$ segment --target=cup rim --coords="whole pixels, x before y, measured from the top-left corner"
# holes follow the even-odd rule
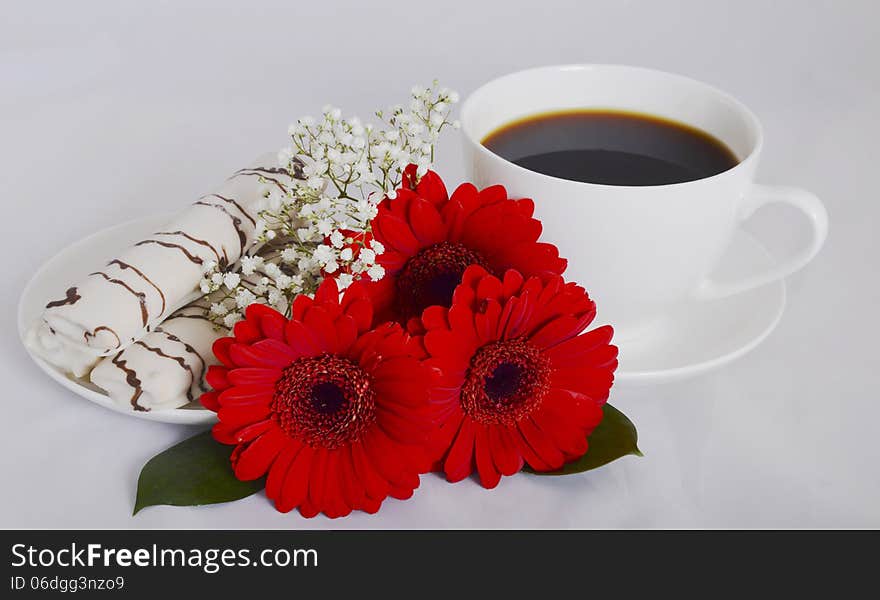
[[[670,189],[713,181],[731,176],[755,161],[763,146],[764,138],[763,128],[759,119],[745,104],[729,93],[708,83],[684,75],[652,68],[610,63],[570,63],[534,67],[511,72],[492,79],[484,83],[470,93],[462,104],[460,112],[461,133],[479,152],[492,158],[502,161],[517,171],[547,181],[554,181],[579,186],[624,190],[639,190],[643,192],[660,189]],[[741,113],[750,124],[755,133],[756,139],[749,152],[734,166],[720,173],[699,179],[675,183],[639,186],[615,185],[577,181],[537,172],[523,167],[489,150],[473,135],[468,126],[468,114],[474,102],[474,98],[486,88],[500,81],[540,72],[553,71],[578,71],[595,69],[615,70],[646,73],[667,77],[698,86],[725,99]]]

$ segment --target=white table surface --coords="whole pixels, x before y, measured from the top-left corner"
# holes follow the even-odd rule
[[[285,2],[13,3],[0,18],[0,204],[2,208],[2,299],[0,457],[0,527],[100,528],[753,527],[880,527],[880,350],[880,263],[878,178],[880,145],[880,5],[869,0],[758,2],[745,1],[463,2],[351,2]],[[722,87],[749,104],[765,123],[767,142],[759,180],[804,186],[822,196],[831,214],[831,232],[821,256],[789,281],[789,304],[778,329],[751,354],[720,370],[682,383],[643,388],[617,387],[611,399],[637,423],[645,458],[629,457],[581,477],[539,478],[523,475],[507,479],[493,492],[469,480],[453,486],[430,474],[410,502],[389,500],[377,516],[358,514],[336,521],[277,514],[262,494],[234,504],[203,508],[157,507],[130,517],[138,470],[150,456],[193,433],[195,429],[144,422],[109,412],[70,394],[39,371],[21,348],[14,322],[19,293],[35,268],[64,245],[116,222],[179,207],[258,153],[284,144],[287,123],[330,102],[362,116],[404,98],[412,84],[438,78],[464,95],[493,76],[528,66],[571,62],[610,62],[648,66],[683,73]],[[754,229],[774,233],[772,248],[782,254],[804,235],[791,212],[765,213]],[[455,138],[442,145],[438,169],[450,183],[464,174]]]

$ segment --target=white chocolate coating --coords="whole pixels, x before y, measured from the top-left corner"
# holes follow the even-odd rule
[[[90,378],[93,383],[104,390],[116,403],[132,410],[143,411],[179,408],[197,399],[202,392],[207,390],[204,379],[208,367],[218,362],[212,352],[213,342],[227,333],[207,320],[203,307],[190,305],[174,313],[153,331],[112,357],[104,357],[91,372]]]
[[[28,334],[26,342],[39,355],[52,364],[77,377],[83,377],[101,357],[117,354],[152,332],[160,322],[173,312],[201,295],[198,289],[205,263],[211,261],[232,264],[253,244],[258,208],[266,188],[261,179],[274,186],[285,187],[292,181],[287,173],[275,168],[275,155],[264,155],[247,168],[237,172],[212,193],[202,197],[149,237],[135,244],[67,290],[63,298],[49,303],[40,320]]]

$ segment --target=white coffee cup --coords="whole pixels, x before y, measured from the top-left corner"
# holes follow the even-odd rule
[[[542,240],[556,244],[569,263],[565,278],[583,284],[598,304],[601,320],[615,325],[618,340],[640,336],[677,303],[694,298],[706,300],[736,294],[778,280],[802,268],[817,254],[827,235],[828,219],[824,206],[815,195],[797,188],[761,185],[753,182],[763,142],[762,127],[753,113],[740,102],[714,87],[682,76],[649,69],[614,65],[565,65],[524,70],[490,81],[472,93],[462,105],[461,116],[466,164],[477,187],[502,183],[511,197],[529,197],[535,201],[535,214],[543,223]],[[567,180],[527,170],[486,149],[480,142],[497,129],[523,117],[559,110],[586,108],[632,111],[665,118],[699,128],[725,143],[739,159],[737,166],[716,175],[689,182],[649,186],[602,185]],[[787,203],[802,210],[813,229],[810,244],[777,266],[732,282],[717,282],[708,278],[728,247],[737,228],[758,208],[769,203]]]

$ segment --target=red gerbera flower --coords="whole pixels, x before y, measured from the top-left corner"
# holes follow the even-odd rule
[[[609,344],[613,331],[609,325],[581,334],[595,316],[595,305],[581,287],[557,277],[544,281],[537,277],[525,279],[515,270],[508,270],[501,280],[477,265],[466,270],[462,283],[455,291],[451,308],[430,307],[411,325],[423,327],[427,363],[443,372],[435,388],[433,401],[438,404],[441,424],[434,441],[440,466],[450,481],[462,480],[476,468],[483,486],[491,489],[498,484],[501,475],[513,475],[526,463],[537,471],[552,471],[588,452],[587,437],[603,418],[602,406],[608,397],[617,363],[617,348]]]
[[[419,474],[429,467],[422,448],[432,422],[426,407],[431,381],[430,372],[413,354],[412,339],[398,325],[386,324],[371,330],[372,306],[361,284],[351,285],[340,300],[335,281],[329,278],[319,287],[314,300],[302,295],[293,302],[291,319],[259,303],[247,307],[246,319],[236,324],[233,336],[217,340],[213,350],[223,365],[211,368],[206,378],[214,390],[201,396],[202,405],[217,412],[219,420],[212,431],[216,441],[237,446],[232,455],[232,467],[239,480],[255,480],[267,474],[266,493],[283,513],[297,507],[306,518],[323,511],[329,517],[345,516],[355,509],[376,512],[386,497],[408,498],[419,484]]]
[[[420,315],[423,309],[431,305],[449,306],[453,293],[467,267],[476,264],[499,276],[511,267],[527,277],[535,275],[545,278],[561,274],[565,269],[567,261],[559,257],[557,248],[551,244],[537,242],[542,230],[540,222],[533,217],[534,205],[530,199],[511,200],[502,186],[496,185],[480,191],[470,183],[461,184],[449,198],[442,180],[430,170],[414,186],[415,166],[411,164],[404,173],[402,186],[393,200],[387,198],[380,203],[377,215],[371,223],[374,238],[386,247],[376,260],[385,268],[385,277],[370,287],[377,313],[381,318],[405,323],[409,318]]]

